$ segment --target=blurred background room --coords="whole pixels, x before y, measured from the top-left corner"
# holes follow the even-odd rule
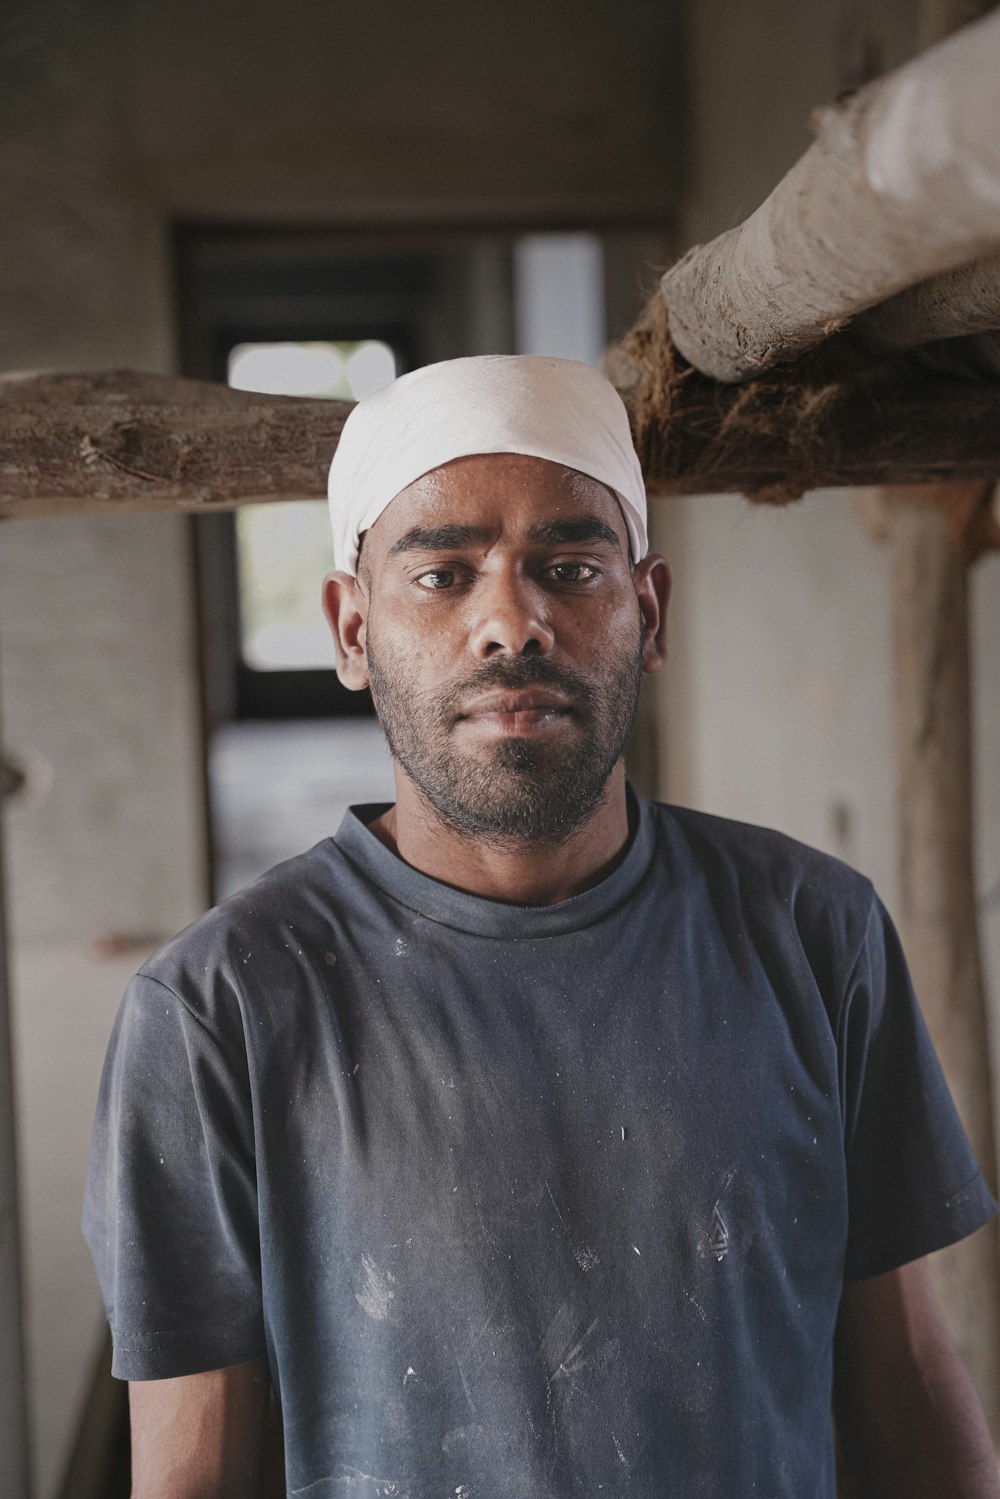
[[[532,351],[593,361],[634,321],[659,274],[687,245],[710,238],[748,214],[807,146],[813,106],[914,54],[916,0],[483,0],[479,3],[317,0],[7,0],[0,29],[0,371],[132,368],[226,382],[240,390],[355,398],[416,365],[463,354]],[[78,1226],[89,1133],[105,1046],[124,983],[150,950],[208,906],[279,860],[334,833],[346,805],[391,797],[390,762],[369,704],[339,688],[318,592],[331,555],[324,501],[296,498],[226,513],[63,516],[7,523],[0,539],[0,705],[7,789],[2,828],[34,1499],[81,1499],[124,1492],[95,1445],[120,1417],[97,1284]],[[889,557],[859,521],[851,492],[839,489],[775,510],[723,495],[653,500],[653,539],[675,567],[670,667],[647,687],[631,757],[632,776],[646,793],[780,829],[862,868],[893,908],[898,896]],[[978,903],[990,993],[1000,992],[1000,561],[995,552],[975,566],[971,588]]]

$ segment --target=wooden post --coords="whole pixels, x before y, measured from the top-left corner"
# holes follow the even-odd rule
[[[972,1145],[993,1191],[997,1191],[995,1135],[985,989],[974,887],[972,773],[972,728],[968,572],[982,545],[968,518],[988,510],[989,489],[957,483],[919,491],[888,491],[883,500],[892,564],[892,614],[895,724],[897,743],[901,929],[918,996]],[[935,1281],[951,1331],[977,1385],[1000,1454],[1000,1231],[996,1220],[932,1260]],[[920,0],[920,43],[931,47],[983,9],[982,0]]]
[[[11,1033],[3,891],[2,842],[0,838],[0,1494],[5,1499],[27,1499],[30,1491],[26,1368],[20,1250],[20,1221],[18,1205],[12,1039]]]
[[[969,485],[918,492],[894,491],[886,495],[886,529],[892,557],[892,601],[900,843],[901,930],[919,999],[976,1155],[995,1192],[996,1168],[985,994],[973,882],[971,726],[967,583],[969,555],[951,518],[967,507]],[[933,1259],[935,1278],[950,1328],[979,1388],[998,1448],[1000,1444],[1000,1237],[996,1221]]]

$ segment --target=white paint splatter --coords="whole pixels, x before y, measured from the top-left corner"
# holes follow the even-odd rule
[[[569,1231],[564,1217],[558,1206],[552,1193],[551,1188],[547,1180],[543,1183],[547,1194],[561,1226],[568,1236]]]
[[[456,1361],[463,1389],[470,1412],[474,1417],[477,1413],[477,1409],[472,1397],[469,1385],[462,1361],[456,1355]]]
[[[408,951],[408,944],[405,939],[397,936],[395,944],[395,956],[400,957],[405,956]]]
[[[696,1310],[703,1321],[708,1320],[704,1309],[695,1296],[686,1290],[682,1289],[682,1293],[684,1296]]]
[[[633,1245],[632,1247],[637,1256],[641,1256],[641,1252],[637,1246]]]
[[[442,1451],[449,1456],[464,1449],[466,1453],[484,1440],[486,1435],[484,1427],[478,1424],[470,1424],[449,1429],[445,1434],[441,1443]]]
[[[401,1488],[398,1482],[391,1479],[375,1477],[349,1465],[343,1465],[335,1478],[336,1487],[350,1493],[360,1492],[371,1496],[375,1499],[407,1499],[409,1489]],[[298,1494],[307,1494],[309,1489],[329,1480],[321,1479],[314,1484],[310,1484],[304,1489],[294,1491]]]
[[[373,1260],[364,1255],[361,1262],[364,1275],[364,1284],[360,1292],[356,1293],[356,1300],[369,1317],[377,1321],[384,1321],[389,1318],[395,1296],[394,1286],[395,1278],[391,1272],[381,1270]]]
[[[722,1216],[718,1202],[716,1202],[710,1223],[702,1235],[698,1252],[704,1257],[713,1257],[720,1263],[729,1252],[730,1244],[729,1230]]]
[[[599,1263],[599,1259],[593,1250],[584,1245],[579,1245],[573,1251],[573,1256],[580,1269],[586,1273],[596,1267]]]

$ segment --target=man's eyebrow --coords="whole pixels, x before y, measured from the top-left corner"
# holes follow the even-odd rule
[[[476,544],[482,544],[490,540],[493,534],[488,528],[458,525],[449,525],[434,527],[413,527],[402,535],[389,549],[389,555],[415,550],[438,551],[456,550]]]
[[[561,545],[594,540],[606,542],[617,550],[621,550],[621,541],[613,529],[596,518],[585,518],[544,521],[532,526],[528,534],[530,540],[549,545]]]
[[[450,551],[487,543],[494,537],[492,528],[453,524],[438,526],[413,526],[392,544],[388,556],[413,551]],[[574,519],[556,519],[538,522],[529,529],[528,538],[532,543],[554,546],[597,540],[605,542],[617,550],[621,549],[621,540],[610,526],[594,517],[582,517]]]

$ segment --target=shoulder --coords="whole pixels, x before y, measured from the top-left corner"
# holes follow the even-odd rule
[[[717,867],[727,865],[746,877],[765,878],[783,891],[803,886],[870,904],[873,891],[868,879],[843,861],[776,830],[674,805],[652,803],[652,809],[662,834],[683,846],[694,860]]]
[[[772,928],[789,923],[805,941],[832,944],[848,960],[859,951],[879,902],[869,879],[840,860],[778,831],[672,805],[652,804],[658,827],[658,841],[689,885],[699,885],[715,910],[729,910],[748,926],[762,925]]]
[[[311,849],[276,866],[212,908],[174,936],[142,965],[130,988],[140,1001],[145,994],[167,991],[209,1030],[218,1035],[241,1024],[246,995],[268,992],[292,966],[292,958],[302,946],[303,933],[329,917],[339,884],[350,877],[332,839],[326,839]]]

